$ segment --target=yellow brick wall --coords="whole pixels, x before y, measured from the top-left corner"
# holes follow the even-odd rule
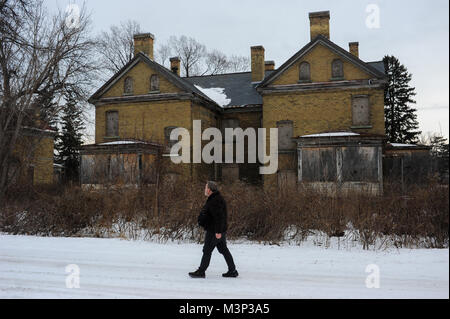
[[[240,124],[240,127],[245,130],[246,128],[251,127],[256,128],[261,127],[262,112],[234,112],[232,113],[227,113],[223,114],[222,119],[232,119],[230,118],[238,119]]]
[[[136,95],[148,94],[150,90],[150,79],[151,75],[155,74],[159,74],[160,90],[161,93],[172,93],[181,92],[181,90],[166,79],[160,74],[155,70],[151,69],[149,65],[143,62],[138,62],[138,64],[136,65],[118,80],[108,91],[104,93],[102,97],[116,97],[123,96],[124,81],[127,76],[131,76],[133,79],[133,94]]]
[[[18,141],[12,155],[17,158],[23,166],[21,176],[18,176],[17,180],[21,183],[28,183],[31,176],[28,176],[28,167],[33,166],[33,184],[37,185],[42,184],[49,184],[53,183],[53,166],[54,144],[54,138],[51,136],[44,136],[39,139],[37,136],[24,136]],[[28,158],[31,154],[32,158]],[[34,151],[34,154],[29,153]]]
[[[263,96],[263,126],[267,128],[276,127],[278,121],[285,120],[289,120],[293,121],[293,137],[329,131],[351,131],[385,135],[384,116],[384,89],[353,89],[351,90],[333,90],[304,93],[272,94]],[[352,95],[361,95],[369,95],[370,113],[370,120],[371,128],[359,129],[351,128],[352,124]],[[287,169],[296,170],[297,163],[296,152],[289,154],[279,154],[278,161],[278,169],[281,170]],[[263,176],[265,185],[276,185],[276,174]],[[270,143],[267,137],[267,148],[269,148]]]
[[[298,61],[290,67],[273,82],[269,85],[280,85],[297,84],[299,79],[299,65],[306,60],[310,65],[311,82],[326,82],[330,81],[332,73],[331,70],[331,65],[333,60],[339,58],[343,62],[344,76],[344,80],[369,79],[373,77],[367,73],[341,57],[329,49],[318,43],[311,51],[306,54]]]
[[[192,120],[202,120],[202,131],[208,127],[217,127],[216,119],[217,115],[212,111],[201,105],[195,104],[188,100],[184,101],[160,101],[114,104],[96,106],[96,143],[101,143],[110,141],[112,140],[105,137],[106,111],[116,110],[119,114],[119,135],[120,139],[134,139],[150,141],[165,144],[164,128],[170,126],[182,127],[189,130],[191,138],[191,149],[193,136],[192,127]],[[173,164],[169,157],[164,157],[162,164],[166,172],[177,174],[181,174],[188,177],[192,176],[197,176],[202,179],[208,179],[214,171],[212,165],[204,164]],[[207,143],[203,141],[203,146]]]
[[[101,143],[111,141],[111,139],[105,138],[106,120],[106,111],[117,110],[119,115],[119,135],[120,139],[133,139],[156,142],[165,145],[164,128],[170,126],[174,126],[187,128],[191,131],[192,126],[191,115],[191,101],[163,101],[130,103],[103,105],[96,107],[96,120],[95,139],[96,143]],[[190,164],[173,164],[168,156],[163,158],[162,166],[167,172],[182,174],[190,177]]]
[[[39,141],[39,145],[37,148],[34,161],[35,166],[34,171],[34,184],[49,184],[53,183],[53,165],[54,145],[54,141],[53,137],[44,137]]]
[[[191,128],[192,123],[190,117],[190,101],[178,101],[175,100],[171,101],[140,102],[102,105],[96,107],[96,118],[95,139],[96,143],[103,143],[111,140],[105,137],[106,131],[106,112],[114,110],[118,111],[119,117],[119,137],[122,139],[130,139],[149,140],[160,143],[164,143],[164,128],[168,126],[178,126],[187,128]]]
[[[193,103],[192,106],[192,120],[201,120],[202,128],[202,134],[205,129],[211,127],[219,127],[218,124],[219,115],[203,106],[199,104]],[[201,162],[203,163],[196,164],[192,164],[193,176],[201,180],[207,180],[212,179],[215,175],[215,171],[214,164],[208,164]],[[205,144],[209,144],[209,141],[202,141],[202,151]],[[191,130],[191,147],[192,145],[192,139],[193,135]]]
[[[277,94],[265,95],[263,98],[264,103],[263,114],[263,123],[264,127],[276,127],[276,122],[282,120],[293,120],[293,126],[294,136],[298,136],[323,132],[332,131],[351,130],[352,122],[352,95],[368,95],[370,107],[370,121],[372,128],[360,129],[352,129],[358,132],[362,132],[378,134],[385,134],[384,119],[384,93],[383,89],[352,89],[350,90],[334,90],[304,93]]]

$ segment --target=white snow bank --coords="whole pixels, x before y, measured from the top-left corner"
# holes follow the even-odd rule
[[[194,86],[211,99],[221,106],[227,106],[231,101],[224,92],[226,90],[223,88],[203,88],[197,85]]]
[[[186,274],[198,267],[202,253],[202,245],[190,243],[185,244],[168,243],[164,244],[145,241],[128,241],[116,239],[45,237],[0,235],[0,298],[222,298],[417,298],[449,298],[449,249],[404,249],[384,251],[343,250],[283,245],[271,246],[230,242],[229,246],[240,274],[238,278],[222,278],[220,274],[226,270],[226,264],[221,255],[215,249],[205,280],[192,279]],[[80,271],[79,280],[80,288],[66,288],[66,267],[70,264],[76,264]],[[379,267],[380,288],[366,288],[367,271],[366,267],[372,263]]]

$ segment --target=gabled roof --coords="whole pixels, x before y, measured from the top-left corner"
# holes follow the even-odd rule
[[[386,77],[386,72],[384,62],[382,61],[376,61],[372,62],[365,62],[369,65],[377,70],[381,73],[385,75]]]
[[[295,54],[282,65],[274,72],[267,77],[255,87],[259,88],[263,87],[269,84],[300,59],[307,53],[317,45],[321,44],[328,48],[346,60],[358,67],[364,70],[368,73],[372,75],[376,78],[384,78],[386,77],[385,73],[381,71],[381,67],[380,62],[375,62],[367,63],[361,60],[357,57],[337,45],[322,35],[318,35]]]
[[[238,106],[245,106],[262,105],[262,97],[256,90],[256,84],[251,81],[251,72],[241,72],[239,73],[233,73],[216,75],[202,76],[195,76],[183,79],[192,84],[205,89],[211,89],[215,88],[219,89],[223,89],[223,93],[230,101],[227,105],[222,105],[223,108],[228,108]],[[269,70],[264,72],[266,77],[273,73],[273,70]]]
[[[132,68],[139,62],[141,61],[149,65],[153,69],[158,72],[162,75],[169,81],[176,86],[184,91],[194,94],[217,106],[218,106],[215,102],[206,95],[196,88],[194,85],[180,77],[171,71],[150,59],[148,56],[141,52],[140,52],[115,74],[101,87],[90,97],[88,101],[92,103],[102,95],[110,88],[123,76]]]

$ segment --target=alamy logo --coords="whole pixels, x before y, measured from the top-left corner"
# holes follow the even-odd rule
[[[244,163],[245,159],[245,137],[247,137],[247,155],[248,159],[247,163],[257,163],[257,158],[262,165],[259,169],[259,174],[272,174],[276,172],[278,168],[278,128],[270,128],[269,139],[269,155],[267,155],[266,148],[266,128],[258,128],[257,131],[253,128],[248,128],[244,130],[241,128],[225,128],[225,145],[223,154],[222,143],[223,139],[221,130],[213,127],[208,128],[201,132],[201,120],[193,120],[192,154],[192,163],[199,163],[203,160],[204,163],[234,163],[234,145],[236,145],[236,163]],[[185,128],[176,128],[171,131],[170,140],[177,141],[171,148],[171,161],[177,164],[191,162],[191,139],[189,131]],[[210,141],[205,145],[202,150],[202,141]],[[223,155],[225,155],[225,158],[223,162]]]
[[[366,277],[366,279],[365,283],[367,288],[380,288],[380,269],[378,265],[374,264],[370,264],[366,266],[365,272],[370,274]]]
[[[67,16],[65,20],[66,27],[70,29],[73,28],[78,28],[80,25],[80,9],[78,5],[76,4],[68,4],[66,8],[66,12]]]
[[[70,264],[65,267],[65,272],[69,274],[66,277],[65,284],[66,282],[66,288],[80,288],[80,269],[78,265],[74,264]]]
[[[378,5],[376,4],[370,4],[366,6],[366,13],[368,13],[368,15],[366,18],[366,24],[367,28],[372,29],[379,29],[380,27],[380,9]]]

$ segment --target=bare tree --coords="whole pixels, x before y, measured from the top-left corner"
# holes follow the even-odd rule
[[[54,116],[57,111],[54,106],[60,104],[48,102],[53,100],[57,100],[68,87],[81,96],[87,93],[85,89],[90,86],[92,79],[91,75],[95,68],[91,60],[93,43],[88,36],[89,19],[84,8],[64,13],[60,11],[52,17],[48,16],[41,1],[4,0],[0,2],[1,23],[0,36],[0,196],[0,202],[11,182],[23,166],[14,167],[10,164],[15,151],[24,137],[24,127],[30,125],[41,131],[46,127],[46,121]],[[21,159],[24,164],[33,158],[34,152],[42,136],[38,133],[33,143],[28,145],[25,159]]]
[[[230,72],[246,72],[250,70],[250,58],[245,56],[241,56],[233,55],[229,58],[227,71]]]
[[[182,75],[188,77],[190,76],[220,74],[228,72],[237,72],[248,71],[250,64],[250,59],[246,57],[233,55],[229,57],[217,50],[208,51],[205,46],[193,38],[184,35],[177,37],[172,35],[166,43],[156,43],[155,60],[165,67],[170,68],[168,61],[171,56],[176,56],[180,57],[182,70]],[[129,20],[116,25],[111,26],[109,31],[105,31],[100,34],[97,39],[98,44],[97,49],[103,69],[107,71],[105,75],[109,77],[116,73],[127,63],[134,57],[134,43],[133,38],[134,34],[142,32],[138,22]]]
[[[202,75],[206,75],[207,74],[211,75],[225,73],[229,68],[230,63],[226,55],[221,52],[217,50],[213,50],[209,52],[208,52],[205,57],[205,69]]]
[[[164,53],[170,52],[179,56],[180,58],[183,71],[182,75],[186,77],[200,75],[208,75],[221,74],[229,72],[242,72],[250,70],[250,60],[248,57],[233,55],[230,58],[223,53],[215,49],[208,51],[205,46],[194,39],[183,35],[179,37],[171,36],[169,39],[168,43],[161,46],[160,47]],[[159,60],[162,61],[162,54]]]
[[[161,43],[163,44],[159,45],[157,51],[156,49],[155,59],[162,65],[166,67],[168,67],[168,64],[166,64],[169,60],[169,59],[172,55],[172,49],[168,43]]]
[[[109,31],[104,31],[97,37],[98,49],[98,53],[100,57],[101,66],[109,72],[108,76],[115,74],[117,72],[134,57],[134,45],[133,38],[134,34],[140,33],[141,28],[138,22],[131,20],[123,21],[118,25],[111,26]]]
[[[203,72],[200,71],[200,65],[202,61],[206,54],[206,46],[198,42],[194,38],[183,35],[179,37],[171,36],[169,39],[169,44],[173,50],[180,58],[181,62],[181,66],[183,70],[184,75],[187,77],[195,75],[199,75]]]

